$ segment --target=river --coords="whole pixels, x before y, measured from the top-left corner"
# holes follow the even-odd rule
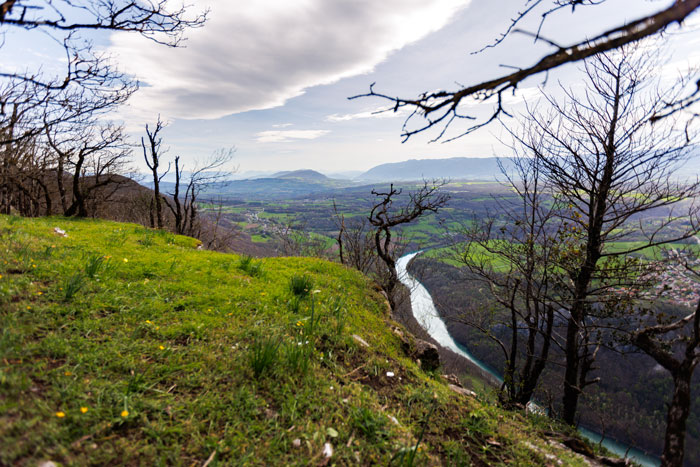
[[[410,290],[411,306],[414,317],[430,336],[443,347],[448,349],[467,359],[494,377],[499,381],[503,381],[501,375],[472,355],[466,347],[457,342],[450,334],[444,322],[441,318],[427,289],[416,279],[408,273],[407,268],[410,261],[421,252],[416,252],[401,257],[396,264],[397,273],[401,282]],[[626,455],[635,462],[645,467],[655,467],[660,465],[659,459],[648,455],[641,451],[610,438],[605,438],[601,444],[612,452],[622,457]],[[597,444],[601,441],[602,435],[594,431],[582,427],[578,430],[583,436]]]

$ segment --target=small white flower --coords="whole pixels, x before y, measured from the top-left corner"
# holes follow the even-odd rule
[[[386,376],[390,378],[395,376],[394,372],[388,371],[386,372]]]
[[[324,457],[328,458],[332,457],[333,453],[333,449],[331,444],[327,442],[324,444],[323,453]]]

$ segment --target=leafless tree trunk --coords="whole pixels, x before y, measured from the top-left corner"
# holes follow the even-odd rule
[[[233,159],[235,152],[234,148],[216,150],[205,162],[195,163],[194,169],[190,174],[182,196],[184,166],[181,166],[179,156],[175,158],[175,174],[176,180],[174,190],[170,195],[172,202],[165,198],[162,198],[175,218],[175,229],[178,234],[197,236],[197,219],[198,212],[197,203],[199,195],[204,191],[213,188],[217,184],[224,183],[229,174],[233,172],[236,168],[226,169],[226,167]]]
[[[541,164],[537,158],[516,157],[510,160],[510,169],[500,163],[501,170],[506,178],[505,184],[516,193],[493,199],[497,207],[492,214],[463,227],[454,249],[456,256],[469,272],[469,279],[483,281],[494,300],[507,312],[478,310],[465,311],[461,317],[464,322],[481,331],[498,345],[505,357],[504,383],[501,399],[506,405],[519,404],[524,406],[530,401],[537,387],[538,381],[548,362],[554,327],[555,303],[550,297],[561,244],[560,233],[563,221],[558,218],[560,203],[549,194],[547,183],[540,174]],[[503,337],[494,332],[497,323],[509,329],[509,336]],[[502,263],[508,266],[503,270]]]
[[[346,229],[345,222],[345,218],[343,214],[339,212],[335,199],[334,198],[333,203],[334,218],[338,231],[336,238],[336,242],[338,246],[338,251],[339,259],[341,264],[345,264],[345,261],[343,247],[343,241],[345,234]]]
[[[387,192],[373,189],[371,193],[380,199],[372,208],[368,218],[369,222],[374,228],[374,241],[377,254],[386,267],[388,276],[382,285],[392,309],[395,309],[396,302],[395,289],[399,281],[396,269],[396,261],[392,243],[392,229],[399,225],[409,223],[418,218],[429,213],[436,213],[449,202],[449,194],[439,192],[439,189],[447,182],[435,180],[431,182],[425,180],[422,187],[416,191],[408,193],[408,199],[402,208],[394,208],[393,204],[402,193],[402,189],[396,189],[392,183]]]
[[[158,135],[165,125],[161,120],[159,116],[154,129],[150,130],[148,124],[145,127],[148,140],[148,145],[142,136],[141,141],[141,145],[145,162],[152,174],[153,180],[153,189],[154,193],[153,197],[155,209],[155,216],[158,229],[163,229],[162,198],[160,191],[160,182],[170,170],[170,163],[167,169],[161,174],[159,174],[160,160],[163,153],[161,152],[162,138]]]

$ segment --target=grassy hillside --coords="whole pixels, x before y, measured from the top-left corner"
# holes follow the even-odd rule
[[[46,459],[65,464],[218,465],[263,465],[364,464],[469,465],[512,463],[544,465],[556,456],[567,465],[583,465],[583,460],[547,437],[554,428],[547,419],[531,419],[501,410],[481,398],[453,392],[439,374],[426,374],[404,351],[388,317],[386,305],[362,275],[341,266],[316,259],[271,258],[260,261],[196,249],[198,241],[129,224],[57,218],[31,219],[0,216],[0,465],[34,465]],[[327,460],[323,446],[332,446],[332,456]],[[353,334],[370,344],[367,348]]]

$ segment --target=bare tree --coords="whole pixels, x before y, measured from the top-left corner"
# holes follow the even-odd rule
[[[335,253],[329,245],[326,237],[315,233],[308,229],[304,219],[292,219],[281,226],[276,235],[279,241],[280,249],[281,254],[285,256],[300,256],[322,258],[330,260],[334,257]]]
[[[499,307],[487,310],[481,309],[462,312],[459,319],[482,332],[492,340],[503,353],[505,362],[501,400],[506,405],[519,404],[524,406],[532,399],[540,377],[548,362],[553,335],[556,303],[551,300],[560,253],[565,250],[561,233],[565,222],[559,216],[561,202],[551,196],[546,180],[541,179],[540,169],[541,163],[537,158],[513,157],[507,169],[505,164],[499,164],[506,179],[505,184],[516,193],[493,199],[497,207],[492,213],[463,227],[454,248],[456,258],[468,269],[468,279],[483,282]],[[497,329],[509,329],[508,335],[494,331]]]
[[[420,217],[430,213],[436,213],[449,202],[449,194],[438,191],[447,182],[434,180],[432,181],[424,181],[422,187],[415,191],[408,193],[404,206],[399,208],[394,207],[394,203],[402,193],[402,189],[394,188],[393,182],[387,191],[373,189],[371,193],[379,199],[372,208],[368,217],[369,222],[374,228],[374,241],[377,254],[384,264],[387,271],[387,279],[381,284],[393,310],[396,304],[395,289],[399,281],[396,269],[396,257],[392,242],[392,229],[400,225],[409,223]]]
[[[334,217],[334,221],[338,230],[336,237],[336,242],[338,246],[338,255],[341,263],[352,267],[367,275],[373,270],[377,259],[376,249],[374,241],[374,236],[369,226],[368,220],[363,217],[353,217],[346,220],[344,215],[339,209],[334,199],[333,203]]]
[[[196,162],[193,169],[189,174],[186,180],[183,178],[185,166],[181,165],[179,155],[174,161],[176,179],[174,189],[169,195],[173,201],[163,198],[175,220],[175,232],[184,235],[198,236],[198,209],[197,204],[200,194],[204,191],[213,189],[218,184],[223,183],[234,169],[226,170],[226,165],[233,160],[235,152],[234,148],[216,150],[210,157],[202,162]]]
[[[160,182],[166,176],[170,169],[170,163],[165,171],[159,174],[160,160],[164,151],[161,150],[162,140],[159,134],[165,125],[161,120],[159,116],[154,129],[151,131],[147,123],[145,130],[148,140],[148,145],[142,136],[141,141],[141,145],[145,162],[152,174],[153,182],[153,203],[156,215],[156,224],[158,229],[163,229],[162,197],[160,193]],[[178,158],[175,159],[177,164]]]
[[[63,215],[84,217],[89,216],[87,202],[101,192],[103,199],[108,199],[125,181],[120,175],[127,171],[126,165],[132,153],[125,141],[122,127],[109,123],[90,122],[81,120],[78,125],[73,125],[72,131],[46,131],[46,141],[55,154],[58,165],[57,173],[59,190],[63,207]],[[70,176],[71,200],[67,202],[66,191],[63,186],[64,170],[73,171]]]
[[[79,159],[88,152],[94,155],[95,151],[87,147],[69,148],[62,135],[87,133],[95,117],[106,113],[127,100],[137,87],[130,77],[118,71],[107,55],[95,51],[91,42],[81,36],[81,31],[124,31],[139,34],[164,45],[176,47],[181,44],[186,29],[203,25],[206,13],[189,17],[184,7],[175,7],[168,1],[114,0],[59,1],[43,0],[30,2],[7,0],[0,2],[0,25],[3,35],[0,47],[12,47],[12,41],[17,35],[5,35],[5,31],[24,30],[29,35],[48,34],[65,55],[66,72],[55,76],[41,69],[0,73],[0,207],[6,212],[14,208],[25,214],[35,213],[39,206],[36,196],[40,192],[48,214],[53,208],[52,193],[54,182],[47,179],[46,173],[55,173],[55,183],[62,210],[85,214],[81,191],[75,191],[76,181],[72,181],[77,207],[71,208],[64,176],[69,165],[87,166]],[[101,171],[115,164],[106,164],[104,148],[100,148],[100,163],[91,169]],[[53,143],[61,142],[60,152]],[[27,205],[32,205],[32,209],[23,209]]]
[[[651,127],[649,120],[665,102],[678,96],[683,86],[661,88],[653,75],[655,52],[645,53],[632,49],[624,49],[620,52],[599,55],[585,63],[586,91],[577,95],[564,88],[567,104],[561,104],[548,96],[552,109],[547,115],[529,110],[524,134],[512,133],[523,149],[538,160],[540,177],[546,181],[550,196],[564,204],[558,215],[568,226],[561,236],[566,249],[559,253],[558,267],[563,273],[550,296],[566,321],[564,350],[566,359],[564,380],[563,417],[567,423],[574,424],[579,397],[585,387],[596,381],[588,378],[601,343],[592,330],[600,320],[611,319],[634,309],[635,293],[620,294],[618,290],[640,291],[649,285],[643,262],[632,254],[644,249],[690,238],[698,232],[697,215],[699,210],[691,200],[700,193],[700,183],[678,179],[673,172],[689,157],[687,135],[669,122]],[[636,244],[618,243],[636,239]],[[623,248],[611,248],[614,241]]]
[[[338,232],[336,238],[336,242],[338,246],[338,251],[339,259],[341,264],[346,264],[344,254],[343,246],[343,241],[346,231],[345,216],[339,212],[335,199],[333,201],[334,220],[338,229]]]
[[[568,7],[574,12],[576,8],[585,7],[591,8],[603,4],[607,0],[526,0],[524,10],[517,14],[506,31],[493,44],[483,49],[498,45],[508,36],[514,33],[522,33],[538,42],[543,42],[554,48],[553,52],[543,57],[531,66],[512,66],[517,70],[493,79],[468,86],[461,86],[455,90],[440,90],[422,93],[414,98],[395,97],[375,91],[373,83],[368,93],[349,98],[377,97],[390,102],[392,106],[385,110],[394,112],[405,108],[411,111],[403,126],[402,135],[405,141],[412,136],[432,128],[438,129],[434,141],[444,138],[447,128],[456,120],[473,122],[466,129],[447,139],[447,141],[466,135],[492,122],[502,115],[510,115],[502,100],[505,95],[516,90],[520,83],[529,77],[548,72],[564,64],[578,62],[599,54],[612,51],[647,37],[660,35],[674,24],[680,24],[700,7],[700,0],[677,0],[653,14],[625,23],[599,34],[566,45],[558,44],[541,36],[540,32],[543,23],[556,13]],[[677,95],[671,100],[667,100],[648,118],[659,119],[690,107],[700,101],[700,79],[694,91],[684,97]],[[492,102],[494,110],[489,117],[480,121],[472,115],[464,112],[460,104],[470,98],[483,102]],[[516,27],[524,18],[541,12],[540,28],[535,32],[522,31]],[[415,119],[419,120],[419,124],[413,125]]]
[[[18,29],[51,35],[62,47],[66,57],[66,69],[63,76],[47,77],[39,70],[22,73],[10,72],[0,73],[0,77],[11,81],[27,82],[49,90],[66,89],[74,85],[88,87],[104,84],[115,71],[108,63],[105,56],[95,53],[91,43],[79,36],[81,31],[123,31],[139,34],[160,44],[173,47],[179,46],[187,29],[202,26],[206,19],[206,11],[198,15],[188,16],[186,6],[173,7],[172,3],[165,0],[150,1],[134,0],[91,0],[78,2],[70,0],[40,0],[32,3],[14,0],[7,0],[0,3],[0,24],[6,29]]]
[[[199,238],[207,250],[211,250],[228,252],[233,250],[233,243],[239,236],[240,232],[234,222],[227,219],[225,208],[226,202],[221,196],[214,200],[210,200],[209,205],[205,210],[200,211],[199,218],[200,226]]]

